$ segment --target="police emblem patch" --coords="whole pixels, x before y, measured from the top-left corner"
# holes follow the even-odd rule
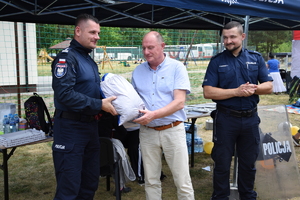
[[[55,67],[55,71],[54,73],[57,78],[62,78],[67,72],[67,64],[64,60],[64,63],[63,61],[59,61],[56,65]]]

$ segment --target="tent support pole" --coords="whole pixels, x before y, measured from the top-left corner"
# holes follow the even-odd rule
[[[243,47],[247,49],[248,45],[248,39],[249,25],[249,21],[250,17],[251,16],[247,15],[244,20],[245,20],[244,27],[244,32],[246,35],[246,36],[243,42]]]
[[[186,66],[187,66],[187,60],[191,49],[194,41],[194,39],[197,34],[198,30],[197,29],[194,33],[193,37],[191,41],[190,45],[186,54],[186,56],[183,64]],[[197,64],[194,58],[195,65],[197,66]]]

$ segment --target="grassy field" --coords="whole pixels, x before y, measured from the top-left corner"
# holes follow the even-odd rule
[[[13,155],[9,160],[9,173],[10,199],[15,200],[27,200],[32,199],[45,200],[49,200],[53,198],[55,190],[55,181],[51,151],[51,142],[27,146],[17,148]],[[203,170],[203,168],[208,166],[212,169],[213,163],[209,155],[205,153],[195,153],[195,166],[189,170],[192,178],[195,193],[195,199],[200,200],[208,200],[212,192],[212,171]],[[176,191],[170,171],[165,161],[163,161],[163,170],[167,177],[162,183],[163,191],[163,199],[176,199]],[[126,185],[131,187],[133,191],[122,195],[122,199],[127,200],[145,200],[144,187],[137,184],[137,182],[132,182]],[[288,100],[288,95],[284,94],[277,95],[271,94],[273,95],[262,95],[260,105],[276,105],[287,104]],[[114,189],[114,183],[111,181],[111,191],[106,191],[105,179],[100,177],[99,181],[100,185],[96,194],[95,199],[116,199],[113,195]],[[197,119],[198,133],[203,138],[204,142],[211,141],[212,131],[205,129],[205,121],[211,117],[206,117]],[[300,115],[292,114],[288,114],[290,121],[293,125],[299,125]],[[1,180],[0,183],[0,199],[3,199],[3,183]],[[300,148],[295,148],[298,160],[300,160]],[[3,173],[0,173],[0,179],[3,180]],[[300,195],[299,198],[294,198],[293,200],[300,199]],[[2,153],[0,157],[2,160]]]

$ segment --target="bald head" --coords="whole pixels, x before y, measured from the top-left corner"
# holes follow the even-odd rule
[[[161,34],[155,31],[151,31],[144,36],[142,43],[143,52],[144,56],[151,68],[156,69],[159,64],[162,63],[165,57],[163,52],[164,50],[165,44],[161,35]]]
[[[155,38],[158,43],[163,43],[164,41],[163,37],[162,36],[159,32],[153,31],[150,32],[144,35],[144,40],[146,37],[150,37]]]

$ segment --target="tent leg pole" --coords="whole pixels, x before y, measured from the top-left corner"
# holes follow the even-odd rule
[[[250,16],[248,15],[247,15],[244,20],[245,20],[244,27],[244,32],[246,35],[246,36],[243,42],[243,47],[247,49],[248,45],[248,39],[249,25]]]

